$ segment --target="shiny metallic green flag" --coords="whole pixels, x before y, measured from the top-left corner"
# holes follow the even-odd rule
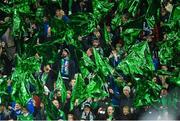
[[[129,49],[131,46],[132,45],[136,42],[136,40],[139,35],[141,31],[141,29],[129,28],[130,29],[126,29],[126,30],[122,32],[120,36],[122,37],[125,44],[124,45],[126,50],[130,50]]]
[[[146,106],[153,105],[153,103],[155,103],[159,102],[159,95],[162,88],[162,87],[157,84],[156,83],[152,81],[144,80],[141,78],[140,80],[136,81],[136,91],[135,96],[134,103],[133,103],[135,107],[138,107],[136,108]]]
[[[60,73],[59,72],[58,77],[56,81],[56,89],[60,90],[61,94],[61,99],[63,104],[65,104],[67,95],[67,91],[64,83]]]
[[[94,0],[92,1],[93,7],[93,13],[97,21],[101,21],[100,20],[107,15],[110,10],[114,5],[113,3],[108,2],[108,0]]]
[[[105,91],[103,86],[104,82],[97,74],[91,81],[90,79],[90,83],[89,83],[86,88],[86,92],[85,96],[87,93],[87,99],[88,97],[97,98],[103,98],[108,96],[108,93]]]
[[[77,75],[74,88],[73,89],[71,97],[70,109],[71,111],[74,107],[74,104],[77,99],[78,101],[78,105],[84,101],[86,99],[85,95],[84,91],[85,93],[85,88],[86,86],[84,80],[85,79],[83,79],[81,74],[77,74]]]
[[[131,48],[129,53],[126,58],[122,60],[122,61],[117,67],[118,70],[122,70],[124,74],[128,75],[130,74],[134,75],[132,74],[138,74],[142,75],[145,73],[143,72],[150,71],[154,71],[154,67],[152,59],[150,52],[149,47],[147,42],[143,42],[136,44],[131,47],[133,48]]]
[[[101,73],[102,75],[107,76],[113,73],[111,66],[109,66],[109,64],[104,60],[106,59],[103,59],[99,53],[94,49],[96,48],[93,48],[94,61],[95,61],[97,71]]]
[[[105,42],[106,44],[110,44],[111,43],[111,39],[110,34],[107,30],[107,27],[105,23],[104,24],[104,29],[103,33]]]

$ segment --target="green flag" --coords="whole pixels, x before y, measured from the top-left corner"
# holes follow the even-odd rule
[[[160,86],[154,82],[152,81],[148,81],[140,79],[141,80],[136,81],[136,88],[135,86],[136,90],[134,104],[135,107],[140,107],[152,105],[154,103],[159,102],[159,94],[161,90],[161,86]]]
[[[104,39],[106,44],[110,44],[111,43],[111,39],[110,34],[107,30],[107,27],[105,23],[104,24],[104,33],[103,31]]]
[[[121,37],[123,38],[125,45],[125,49],[128,50],[129,50],[130,45],[134,44],[137,38],[141,31],[140,29],[128,28],[130,29],[127,29],[121,33]]]
[[[15,101],[20,103],[21,105],[26,106],[27,103],[30,98],[32,98],[31,94],[29,92],[26,87],[24,82],[23,81],[21,82],[16,82],[15,86],[14,84],[13,87],[13,91],[11,95],[12,95],[13,100],[15,100]]]
[[[178,40],[179,36],[177,31],[176,33],[175,30],[167,34],[167,39],[164,41],[160,43],[159,44],[159,48],[160,48],[158,53],[160,60],[161,64],[171,64],[173,59],[175,61],[178,60],[180,59],[178,57],[176,60],[172,58],[174,58],[175,57],[173,56],[178,54],[178,48],[180,47],[178,43],[179,42]]]
[[[85,99],[85,92],[84,94],[85,90],[84,90],[86,86],[81,74],[77,74],[75,85],[73,89],[71,97],[70,110],[72,110],[74,106],[75,101],[78,99],[78,104],[82,103]]]
[[[165,42],[161,44],[160,51],[158,52],[159,54],[159,56],[161,64],[168,64],[168,62],[170,62],[172,60],[173,56],[173,47],[171,43],[171,46],[169,42]]]
[[[34,57],[28,57],[30,58],[23,57],[25,58],[17,56],[17,62],[15,67],[16,67],[15,71],[12,74],[11,80],[14,82],[12,82],[12,86],[13,90],[11,96],[17,101],[18,101],[23,105],[25,105],[27,102],[30,97],[31,99],[31,94],[29,92],[29,83],[33,83],[32,84],[35,82],[33,76],[31,75],[40,70],[40,60]]]
[[[128,4],[129,3],[125,0],[120,0],[118,1],[118,5],[117,12],[118,12],[122,13],[125,8],[127,8]]]
[[[45,107],[46,112],[47,120],[57,120],[58,117],[60,117],[59,111],[52,102],[52,100],[50,100],[48,96],[43,95],[43,100]]]
[[[21,20],[17,9],[14,10],[13,19],[13,33],[15,37],[17,34],[19,34],[20,30],[20,28]]]
[[[29,6],[28,2],[24,2],[24,3],[19,4],[15,7],[19,9],[17,10],[21,13],[27,14],[31,13],[30,8],[30,4]]]
[[[177,76],[179,77],[174,77],[170,78],[168,82],[171,84],[176,85],[178,87],[180,87],[180,75]]]
[[[12,9],[10,6],[2,4],[1,2],[0,5],[0,10],[9,14],[12,13],[13,10]]]
[[[152,59],[150,52],[149,47],[147,42],[143,42],[136,44],[131,48],[130,52],[126,58],[122,60],[122,61],[117,67],[117,69],[122,70],[124,74],[139,74],[143,75],[143,72],[149,71],[153,71],[154,69],[154,67]]]
[[[175,21],[179,21],[180,19],[180,6],[176,6],[178,7],[175,7],[172,14],[173,14],[172,17],[173,20]]]
[[[113,3],[108,2],[108,0],[94,0],[92,1],[93,9],[93,13],[97,21],[99,21],[104,17],[105,17],[110,10],[114,5]]]
[[[112,29],[114,30],[119,26],[122,24],[122,15],[120,14],[116,14],[114,18],[112,19],[111,24]]]
[[[130,19],[125,23],[121,26],[128,29],[132,29],[135,28],[133,29],[138,29],[142,30],[143,26],[143,24],[142,24],[145,20],[145,16],[144,15],[135,19]]]
[[[95,30],[93,29],[95,29],[98,22],[97,21],[95,16],[91,13],[78,13],[74,15],[71,15],[70,18],[71,20],[69,24],[77,36],[78,35],[84,36],[89,34]]]
[[[72,8],[73,0],[68,0],[68,9],[71,14],[72,12]]]
[[[146,17],[150,17],[154,15],[156,16],[158,13],[158,8],[160,8],[160,4],[161,0],[149,0],[147,1],[148,3],[148,8],[146,13]]]
[[[152,17],[146,18],[146,20],[150,28],[154,28],[155,24],[155,17],[153,15]]]
[[[90,59],[86,53],[82,51],[83,56],[82,57],[81,59],[84,66],[89,67],[93,67],[95,65],[93,61]]]
[[[67,93],[66,88],[60,73],[59,72],[58,77],[56,83],[56,89],[59,89],[61,93],[61,99],[63,104],[65,104],[66,99],[67,95]]]
[[[82,65],[80,65],[80,69],[83,79],[88,77],[90,74],[89,70],[87,69],[88,68]]]
[[[133,15],[131,16],[135,16],[137,13],[138,8],[140,4],[141,0],[133,0],[128,3],[130,3],[129,6],[130,4],[128,11]]]
[[[86,89],[87,99],[88,97],[97,98],[101,98],[109,96],[108,95],[108,94],[104,89],[103,85],[104,81],[97,75],[91,80],[89,81],[91,82],[87,85]]]
[[[100,55],[95,49],[94,47],[93,50],[94,60],[96,65],[97,71],[98,71],[105,76],[107,76],[112,73],[111,68],[108,68],[111,66],[108,66],[108,63],[104,61]]]
[[[31,114],[29,114],[26,116],[22,114],[18,116],[17,115],[17,120],[20,121],[33,121],[33,115]]]

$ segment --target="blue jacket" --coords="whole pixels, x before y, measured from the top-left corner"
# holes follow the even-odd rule
[[[33,114],[34,113],[34,109],[33,100],[31,98],[28,102],[26,107],[30,114]]]
[[[155,69],[155,71],[157,71],[159,66],[159,62],[157,58],[153,58],[153,62]]]
[[[109,81],[110,83],[109,87],[113,90],[114,94],[111,94],[112,100],[112,104],[118,106],[120,105],[120,88],[116,85],[113,77],[110,77]]]

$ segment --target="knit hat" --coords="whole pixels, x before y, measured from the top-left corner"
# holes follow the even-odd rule
[[[129,86],[125,86],[123,89],[124,90],[122,91],[127,90],[130,92],[131,90]]]
[[[86,106],[87,107],[91,108],[91,104],[89,102],[85,102],[83,106],[83,110]]]

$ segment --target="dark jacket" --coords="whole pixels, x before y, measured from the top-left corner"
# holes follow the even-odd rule
[[[48,76],[46,80],[45,79],[46,83],[45,84],[50,91],[53,91],[54,89],[54,83],[56,79],[53,71],[51,69],[50,72],[49,71]],[[43,73],[41,73],[40,76],[41,79],[43,74]]]
[[[125,97],[127,96],[123,95],[119,98],[121,98],[120,101],[121,99],[120,107],[123,108],[123,106],[127,106],[132,107],[133,101],[133,100],[131,96],[129,97]]]
[[[10,75],[12,67],[12,63],[11,62],[8,58],[6,54],[2,53],[0,56],[0,66],[2,66],[3,68],[3,69],[1,73],[4,75]],[[0,68],[1,68],[1,67],[0,67]]]
[[[118,119],[119,120],[132,120],[132,116],[129,114],[127,115],[120,115]]]
[[[75,74],[75,64],[74,60],[70,59],[69,62],[68,71],[69,69],[69,75],[68,76],[69,80],[73,79]],[[61,59],[62,59],[60,56],[59,58],[55,64],[54,67],[53,67],[56,73],[56,77],[61,69]]]
[[[10,118],[10,113],[8,112],[4,112],[6,111],[0,113],[0,120],[9,120]]]
[[[112,100],[111,100],[113,105],[119,106],[120,104],[120,89],[115,82],[113,78],[111,78],[109,79],[110,85],[109,86],[113,91],[115,93],[110,95]]]

